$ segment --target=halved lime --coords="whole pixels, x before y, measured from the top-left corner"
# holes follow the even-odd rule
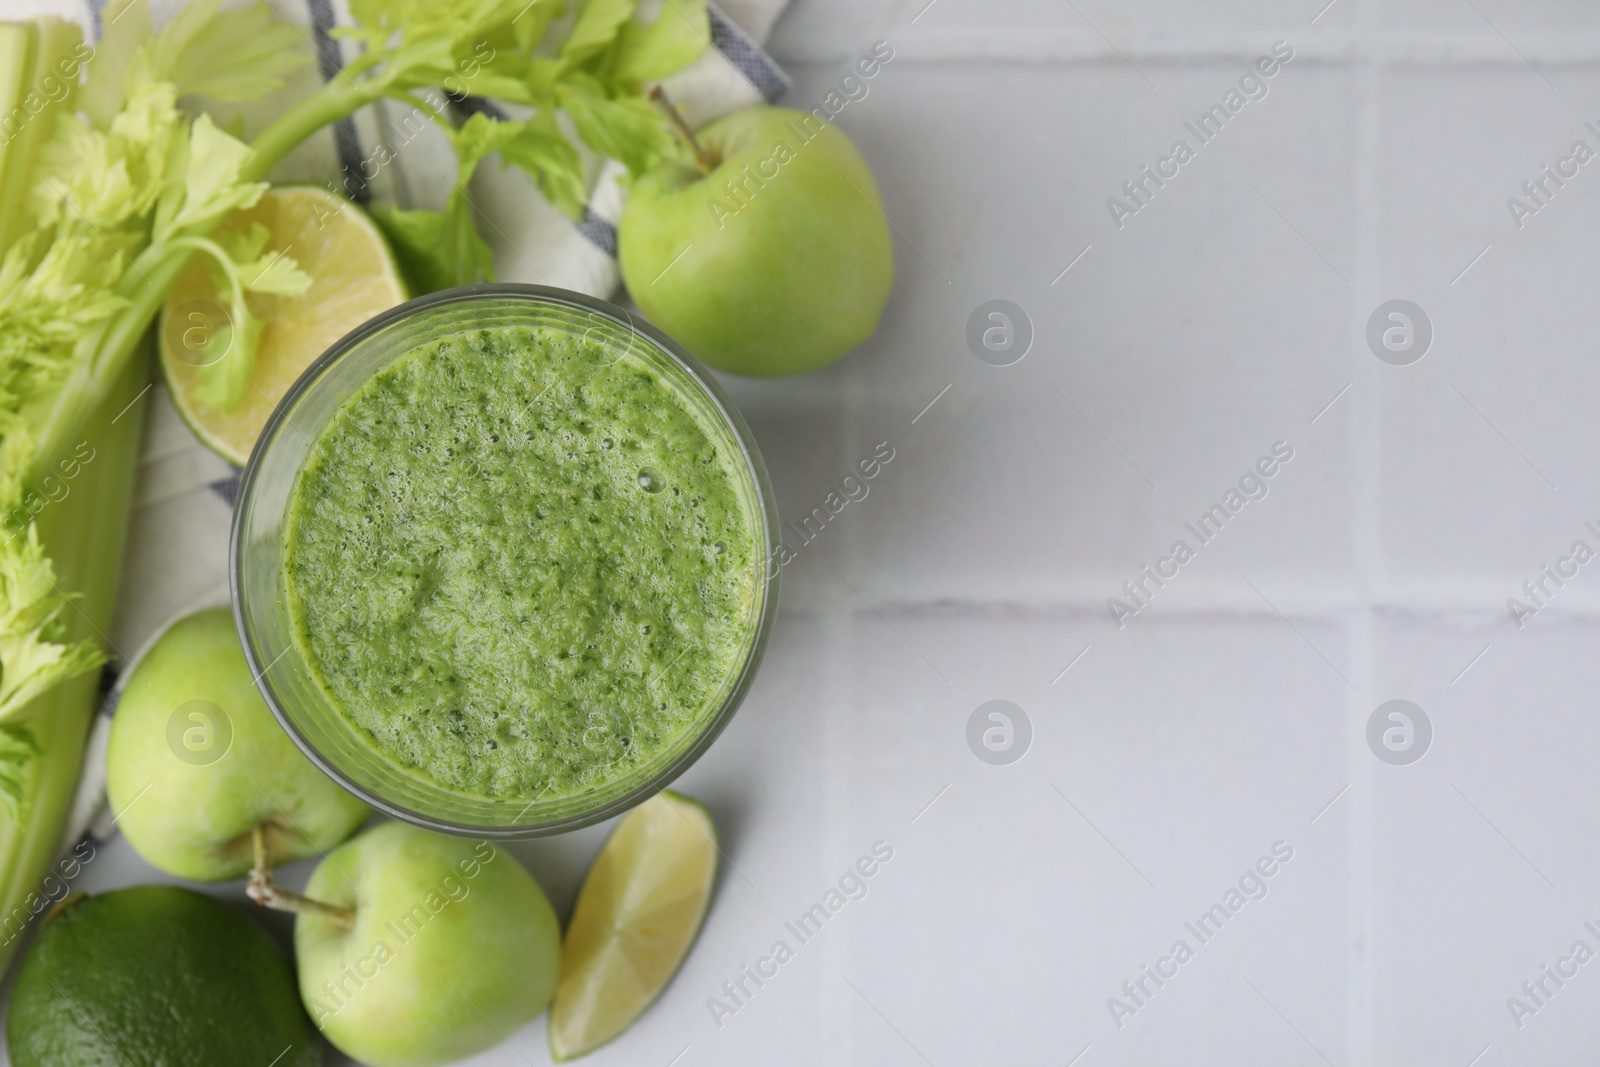
[[[256,223],[271,231],[265,250],[288,256],[313,280],[307,292],[297,297],[249,294],[252,313],[264,320],[252,381],[237,409],[225,414],[208,409],[195,397],[196,358],[213,332],[226,321],[227,294],[219,294],[210,260],[196,255],[167,296],[159,332],[162,370],[178,411],[204,444],[232,463],[243,466],[274,407],[309,364],[339,338],[372,316],[407,300],[407,293],[391,251],[376,225],[359,207],[325,189],[304,184],[270,188],[254,206],[234,213],[218,228],[217,237],[246,232]]]
[[[718,857],[715,826],[706,807],[687,797],[665,790],[636,808],[618,824],[585,877],[566,936],[549,1026],[551,1052],[557,1062],[584,1055],[620,1034],[658,997],[680,965],[698,933],[712,894]]]

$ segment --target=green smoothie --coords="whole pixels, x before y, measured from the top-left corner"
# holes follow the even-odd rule
[[[551,329],[498,327],[448,335],[411,350],[381,370],[344,403],[312,445],[295,484],[284,535],[286,592],[297,644],[334,707],[388,761],[458,793],[494,799],[543,801],[590,791],[648,762],[718,709],[728,677],[742,666],[754,628],[753,599],[759,596],[759,520],[738,441],[704,406],[643,360]]]

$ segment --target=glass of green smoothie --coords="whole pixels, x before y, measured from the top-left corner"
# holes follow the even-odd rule
[[[236,621],[258,685],[284,728],[322,769],[379,810],[437,830],[495,836],[530,836],[572,829],[619,813],[665,786],[705,751],[736,711],[756,672],[776,613],[778,522],[770,484],[751,433],[713,377],[673,340],[618,307],[566,291],[525,285],[482,285],[432,294],[377,316],[335,344],[291,388],[266,426],[243,475],[232,531],[231,576]]]

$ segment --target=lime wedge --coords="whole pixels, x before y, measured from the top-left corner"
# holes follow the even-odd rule
[[[620,1034],[659,996],[685,957],[700,928],[712,894],[718,857],[715,828],[707,808],[691,799],[665,790],[638,807],[618,824],[585,878],[566,934],[548,1031],[553,1058],[560,1062],[586,1054]]]
[[[380,230],[358,206],[317,186],[290,185],[270,188],[254,206],[234,213],[218,228],[217,237],[248,231],[253,224],[264,225],[271,233],[265,249],[291,257],[313,280],[307,292],[297,297],[249,294],[251,312],[264,320],[252,383],[239,407],[225,415],[208,409],[195,398],[195,356],[215,329],[226,322],[227,295],[219,294],[208,258],[194,256],[167,297],[159,330],[163,374],[180,414],[204,444],[235,465],[243,465],[274,407],[307,366],[343,335],[377,313],[403,302],[408,297],[397,266]]]

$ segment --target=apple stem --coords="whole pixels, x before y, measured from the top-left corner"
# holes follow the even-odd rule
[[[41,921],[41,925],[46,925],[55,919],[58,915],[78,902],[87,898],[88,894],[83,891],[74,891],[51,907]]]
[[[710,158],[677,108],[660,85],[653,85],[647,95],[649,100],[656,104],[664,111],[677,134],[689,147],[699,170],[704,176],[709,176],[714,168]]]
[[[257,903],[270,908],[300,914],[314,914],[323,916],[347,928],[354,928],[356,915],[354,908],[340,908],[308,897],[279,885],[272,877],[268,866],[264,826],[258,825],[252,828],[252,841],[254,852],[254,863],[246,890],[249,897]]]

